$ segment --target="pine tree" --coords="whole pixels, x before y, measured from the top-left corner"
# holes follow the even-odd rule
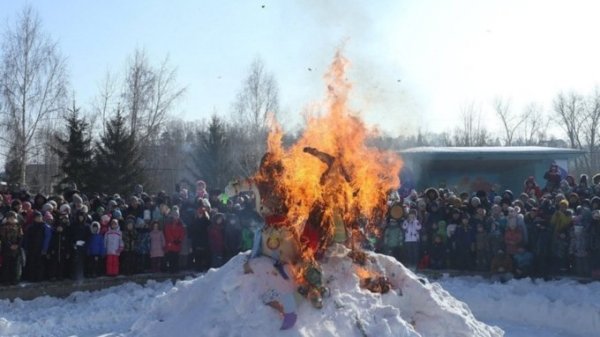
[[[65,119],[66,123],[67,131],[66,135],[56,135],[55,138],[58,146],[53,146],[52,150],[57,154],[61,161],[60,168],[63,178],[59,183],[59,187],[68,184],[75,183],[80,191],[89,191],[92,183],[93,158],[92,141],[89,123],[82,117],[80,118],[80,110],[73,101],[73,105]]]
[[[223,188],[231,178],[230,173],[231,172],[228,157],[229,142],[228,142],[226,126],[222,120],[217,116],[213,115],[207,129],[203,132],[198,132],[197,136],[197,140],[192,158],[194,167],[189,170],[198,178],[205,180],[208,185],[214,188]]]
[[[101,138],[100,142],[97,142],[96,169],[97,182],[96,187],[97,191],[107,193],[118,193],[124,195],[132,193],[135,185],[144,183],[144,178],[141,161],[142,159],[141,154],[135,140],[135,133],[126,129],[126,121],[120,110],[117,110],[117,114],[110,120],[106,123],[106,132]]]

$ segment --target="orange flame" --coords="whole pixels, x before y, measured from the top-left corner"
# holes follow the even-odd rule
[[[297,143],[286,149],[282,145],[283,132],[277,123],[273,123],[268,139],[268,153],[263,160],[260,171],[253,179],[261,189],[264,205],[287,217],[287,225],[299,238],[305,230],[305,225],[312,226],[318,231],[322,247],[326,247],[339,235],[358,239],[359,222],[362,218],[371,226],[378,224],[385,216],[387,196],[391,190],[400,186],[399,173],[403,164],[397,154],[376,149],[366,145],[367,138],[374,134],[348,106],[348,96],[352,86],[346,78],[346,69],[349,63],[338,51],[325,78],[328,89],[325,112],[319,115],[309,115],[304,133]],[[301,247],[300,258],[304,261],[311,261],[316,253],[316,248],[305,246]]]

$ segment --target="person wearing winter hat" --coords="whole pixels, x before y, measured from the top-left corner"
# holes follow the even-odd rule
[[[166,258],[169,272],[175,273],[179,271],[179,255],[181,251],[183,241],[185,238],[185,229],[179,215],[179,210],[174,206],[169,215],[169,220],[165,226],[164,233],[166,244]]]
[[[83,204],[83,200],[81,196],[78,194],[73,194],[72,199],[73,204],[75,209],[80,209]]]
[[[45,222],[52,226],[54,223],[54,217],[51,212],[47,211],[48,212],[43,213],[43,217],[44,221]]]
[[[41,211],[42,213],[51,212],[54,210],[54,206],[50,203],[46,203],[42,206]]]
[[[209,197],[209,195],[207,191],[206,190],[206,184],[204,181],[200,180],[199,179],[196,183],[196,199],[208,199]]]
[[[121,212],[120,209],[117,209],[113,210],[112,214],[112,218],[115,219],[119,220],[123,220],[123,217]]]
[[[103,235],[105,235],[108,230],[110,226],[111,216],[107,214],[105,214],[100,217],[100,233]]]
[[[60,213],[63,214],[70,215],[71,213],[71,208],[68,204],[64,204],[60,206]]]
[[[2,244],[0,248],[3,260],[2,261],[2,281],[6,283],[17,284],[20,280],[22,264],[21,245],[23,235],[21,226],[18,223],[18,217],[17,213],[13,211],[7,212],[3,221],[4,222],[0,227],[0,241]]]
[[[33,224],[29,227],[25,233],[24,242],[24,246],[27,258],[27,263],[25,266],[25,278],[36,283],[44,279],[47,262],[47,255],[52,233],[51,227],[45,223],[41,212],[35,210]]]
[[[106,272],[108,276],[117,276],[119,273],[119,257],[124,247],[124,243],[122,239],[122,236],[117,219],[112,219],[110,224],[110,228],[107,232],[104,238],[105,245],[107,258],[106,261]]]
[[[100,222],[93,221],[90,227],[90,234],[87,239],[87,251],[86,276],[89,277],[94,278],[101,274],[101,265],[102,259],[105,254],[104,235],[100,233]]]

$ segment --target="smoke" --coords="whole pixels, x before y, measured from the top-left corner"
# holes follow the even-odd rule
[[[415,133],[420,121],[417,103],[411,92],[409,79],[404,76],[406,72],[398,62],[390,53],[390,49],[380,37],[388,32],[384,21],[377,18],[391,3],[372,3],[360,1],[349,1],[310,0],[301,2],[301,7],[307,16],[325,32],[319,39],[326,48],[316,48],[314,57],[318,65],[330,60],[336,49],[341,48],[351,63],[348,76],[353,88],[350,97],[350,103],[353,108],[360,111],[361,115],[368,124],[393,135],[404,133]]]

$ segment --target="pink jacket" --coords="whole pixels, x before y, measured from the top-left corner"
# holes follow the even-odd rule
[[[162,231],[160,230],[152,230],[150,233],[150,256],[151,258],[158,257],[163,257],[164,255],[164,250],[166,243],[164,235]]]
[[[120,254],[124,247],[124,243],[122,239],[121,231],[118,229],[112,230],[114,229],[109,229],[106,233],[104,238],[105,242],[106,254],[109,255],[120,255]]]

